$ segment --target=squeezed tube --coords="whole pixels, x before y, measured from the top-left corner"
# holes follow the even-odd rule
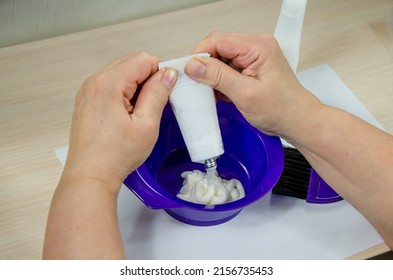
[[[159,63],[159,68],[168,67],[175,68],[179,73],[177,81],[171,94],[169,100],[179,126],[189,154],[192,161],[210,165],[216,165],[215,160],[218,156],[222,155],[224,151],[221,134],[219,126],[215,100],[213,89],[206,85],[197,82],[189,78],[184,72],[185,65],[190,58],[197,56],[211,56],[206,53],[192,55]]]

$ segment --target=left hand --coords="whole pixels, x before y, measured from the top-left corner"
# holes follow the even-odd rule
[[[157,71],[158,63],[157,58],[142,52],[134,52],[127,56],[114,61],[90,77],[83,83],[76,96],[75,107],[71,129],[69,150],[67,160],[63,174],[68,179],[85,178],[98,180],[105,183],[109,186],[116,186],[116,192],[128,174],[140,166],[149,155],[157,139],[162,112],[177,78],[177,71],[168,68]],[[135,105],[131,100],[136,100]]]

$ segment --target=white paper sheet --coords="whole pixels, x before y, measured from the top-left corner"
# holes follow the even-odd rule
[[[245,208],[237,217],[226,223],[211,227],[198,227],[184,224],[172,218],[162,210],[152,210],[147,208],[128,188],[123,185],[118,200],[118,217],[127,257],[131,259],[342,259],[378,244],[383,241],[375,230],[361,214],[345,201],[323,205],[307,204],[304,200],[276,195],[267,195],[257,202]],[[383,128],[328,65],[323,65],[298,73],[299,79],[303,85],[318,96],[322,102],[347,110],[362,118],[378,127]],[[64,165],[67,152],[67,147],[55,151]]]

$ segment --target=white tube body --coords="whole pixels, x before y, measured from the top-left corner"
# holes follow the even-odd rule
[[[192,161],[203,163],[209,159],[215,158],[224,153],[221,132],[219,126],[215,100],[213,89],[210,87],[196,82],[188,77],[183,71],[188,60],[194,56],[210,56],[206,53],[203,53],[163,62],[159,63],[159,68],[168,67],[175,68],[179,73],[177,81],[171,94],[169,100],[179,126],[188,151]]]
[[[281,10],[277,24],[275,30],[274,35],[279,44],[291,67],[294,72],[296,72],[299,60],[300,52],[300,45],[302,29],[306,6],[308,0],[284,0],[282,5]]]

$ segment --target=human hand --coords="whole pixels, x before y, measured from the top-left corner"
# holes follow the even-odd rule
[[[212,33],[195,48],[193,52],[209,52],[213,57],[195,57],[187,63],[185,71],[193,80],[209,85],[223,94],[233,102],[248,121],[263,132],[280,136],[295,146],[306,158],[322,179],[371,222],[388,245],[393,249],[392,192],[393,176],[391,170],[393,163],[393,141],[392,136],[345,111],[323,104],[313,95],[300,85],[273,36],[269,35],[217,33]]]
[[[71,129],[69,150],[67,160],[62,177],[83,179],[88,178],[100,181],[107,185],[115,187],[115,193],[120,187],[121,183],[128,174],[140,166],[150,153],[157,139],[161,115],[170,93],[176,81],[177,73],[174,69],[164,69],[157,71],[158,63],[157,58],[141,52],[135,52],[112,62],[103,69],[90,77],[83,83],[76,96],[75,107]]]
[[[304,122],[304,118],[312,118],[313,114],[317,113],[321,104],[318,100],[300,85],[295,76],[274,37],[266,34],[247,34],[219,33],[215,32],[202,41],[194,50],[195,53],[202,52],[209,52],[213,57],[200,57],[194,58],[188,62],[185,71],[191,78],[199,82],[209,85],[223,94],[233,102],[248,121],[263,132],[280,136],[288,140],[292,139],[296,129]]]

